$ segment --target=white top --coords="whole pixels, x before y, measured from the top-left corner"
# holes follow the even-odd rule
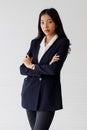
[[[58,37],[57,33],[50,41],[45,47],[45,41],[46,35],[41,42],[39,51],[38,56],[38,61],[39,63],[42,57],[45,53],[50,47]]]

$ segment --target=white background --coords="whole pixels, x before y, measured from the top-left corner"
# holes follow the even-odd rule
[[[71,48],[72,50],[65,63],[62,70],[61,75],[62,88],[63,102],[64,109],[60,111],[57,111],[52,124],[50,130],[87,130],[87,63],[86,59],[87,53],[87,12],[87,1],[85,0],[30,0],[0,0],[0,130],[29,130],[30,128],[27,118],[25,110],[21,106],[21,89],[24,76],[20,75],[19,67],[29,47],[31,39],[33,39],[37,34],[37,28],[38,16],[41,10],[45,8],[53,7],[57,9],[60,15],[66,33],[72,43]]]

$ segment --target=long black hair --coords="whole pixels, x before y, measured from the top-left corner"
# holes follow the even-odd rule
[[[65,34],[61,20],[59,15],[56,9],[52,8],[48,8],[50,9],[46,9],[42,10],[39,16],[38,25],[38,33],[37,38],[43,38],[45,35],[42,30],[40,24],[41,20],[41,16],[45,14],[48,14],[52,19],[57,26],[56,30],[56,34],[57,34],[59,38],[63,37],[67,38],[66,34]]]

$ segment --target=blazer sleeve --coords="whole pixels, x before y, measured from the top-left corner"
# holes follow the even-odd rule
[[[31,69],[27,68],[24,64],[21,64],[19,70],[20,68],[20,74],[24,75],[28,75],[29,74],[29,70]],[[27,53],[27,54],[31,59],[32,55],[32,47],[33,41],[32,39],[29,50]]]
[[[68,39],[64,39],[63,41],[62,39],[62,43],[61,41],[60,45],[61,43],[60,48],[57,53],[60,57],[60,59],[59,60],[55,62],[50,65],[51,64],[42,64],[44,65],[40,64],[36,64],[35,67],[35,68],[36,69],[32,70],[24,66],[24,64],[21,65],[20,70],[21,74],[26,75],[32,76],[45,75],[57,75],[58,73],[59,71],[60,73],[60,69],[61,69],[64,62],[67,56],[69,45],[69,40]]]

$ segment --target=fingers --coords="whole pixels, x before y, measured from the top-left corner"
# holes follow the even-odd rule
[[[27,55],[26,54],[26,58],[31,61],[33,60],[32,56],[31,58]]]
[[[57,54],[55,54],[49,64],[51,64],[59,60],[60,58],[61,57]]]
[[[60,57],[57,53],[53,56],[57,56]]]
[[[27,54],[26,57],[26,58],[30,58]]]
[[[26,56],[23,60],[23,63],[31,63],[32,62],[32,58],[30,58],[27,54]]]
[[[52,60],[54,61],[58,61],[60,56],[56,54],[54,55]]]
[[[25,63],[29,61],[26,57],[23,59],[23,63]]]

